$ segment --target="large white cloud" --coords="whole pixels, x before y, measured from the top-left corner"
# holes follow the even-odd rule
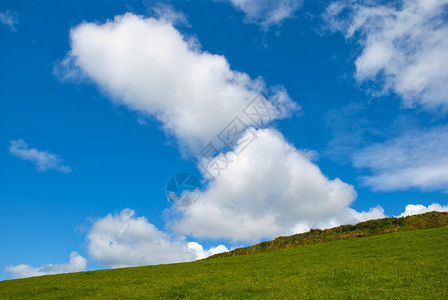
[[[241,143],[234,152],[240,152],[240,147],[247,147],[241,152],[239,157],[228,155],[233,160],[209,185],[194,205],[184,208],[174,208],[176,211],[168,226],[176,232],[199,238],[222,239],[247,242],[254,242],[264,238],[272,238],[280,235],[291,234],[306,231],[312,227],[324,228],[347,223],[354,223],[367,219],[384,217],[383,210],[379,207],[367,212],[360,213],[348,207],[357,198],[354,188],[338,179],[331,180],[324,176],[319,168],[311,162],[308,153],[300,151],[286,142],[280,133],[272,129],[257,130],[257,138],[248,145]],[[246,141],[252,136],[249,132],[240,139]]]
[[[43,266],[35,268],[25,264],[14,266],[6,266],[3,271],[11,273],[11,278],[21,278],[54,274],[63,273],[78,272],[85,271],[87,264],[87,260],[76,252],[72,252],[70,255],[70,259],[69,263],[65,264],[57,264],[55,265],[51,264],[47,264]]]
[[[230,0],[235,7],[241,10],[245,13],[245,21],[250,23],[254,23],[262,26],[266,28],[273,25],[277,25],[283,22],[284,20],[292,17],[297,9],[299,9],[303,1],[301,0]]]
[[[405,105],[411,107],[418,104],[427,109],[434,109],[439,108],[448,109],[448,50],[448,24],[446,16],[448,9],[448,0],[414,0],[392,1],[387,5],[379,5],[385,1],[366,1],[361,4],[357,1],[343,1],[334,1],[327,9],[325,16],[332,30],[343,32],[347,38],[356,37],[362,46],[362,52],[356,60],[356,78],[361,82],[371,82],[375,85],[379,85],[382,92],[392,90],[402,97]]]
[[[178,32],[166,18],[155,19],[126,14],[104,24],[85,23],[71,30],[71,49],[63,64],[72,64],[114,97],[116,101],[134,110],[154,116],[163,123],[166,130],[175,134],[179,141],[191,150],[199,150],[221,132],[229,122],[238,116],[248,125],[259,125],[247,114],[242,113],[242,109],[265,88],[262,79],[252,80],[247,74],[231,70],[224,56],[213,55],[200,49],[197,41],[189,39]],[[280,133],[268,129],[258,131],[258,137],[230,167],[225,173],[212,182],[196,204],[179,212],[178,218],[170,219],[170,226],[178,234],[202,238],[225,239],[248,242],[284,234],[306,231],[310,227],[326,227],[385,215],[380,207],[367,212],[359,213],[349,208],[356,195],[354,188],[338,179],[330,180],[324,176],[318,167],[310,161],[309,154],[298,150],[286,143]],[[129,211],[116,216],[111,215],[96,223],[89,235],[89,253],[104,264],[111,267],[191,260],[193,251],[205,251],[193,244],[188,245],[182,241],[170,239],[167,234],[159,231],[144,219],[135,219]],[[297,108],[283,88],[270,88],[273,101],[280,108],[280,117]],[[122,224],[134,224],[148,232],[143,239],[133,239],[131,233],[117,236],[115,229],[108,233],[109,228],[132,228]],[[145,255],[150,249],[155,253],[153,258]],[[237,152],[242,148],[244,143],[240,141]]]
[[[22,160],[29,161],[36,165],[37,170],[43,172],[49,169],[52,169],[64,173],[69,173],[73,170],[67,165],[65,165],[63,159],[59,155],[53,154],[47,151],[43,151],[36,148],[30,148],[28,144],[24,140],[20,139],[18,140],[14,140],[10,142],[9,152],[13,155],[22,159]]]
[[[409,130],[396,137],[383,142],[370,145],[354,153],[353,159],[353,163],[356,168],[365,168],[371,171],[372,175],[364,176],[362,179],[365,184],[375,189],[384,191],[403,190],[411,188],[418,188],[424,190],[437,190],[448,191],[448,125],[425,129],[419,129]]]
[[[182,145],[193,151],[197,151],[211,140],[251,101],[262,91],[269,91],[283,112],[293,110],[296,106],[287,95],[285,90],[280,88],[266,89],[265,84],[261,78],[253,80],[245,73],[232,70],[224,56],[212,54],[202,50],[197,40],[184,36],[167,20],[171,18],[145,18],[128,13],[104,24],[84,23],[72,29],[70,35],[71,49],[66,58],[59,66],[66,67],[63,76],[73,76],[74,68],[80,70],[114,98],[116,102],[147,115],[154,116],[162,122],[166,131],[174,134]]]
[[[134,211],[130,209],[124,209],[118,214],[110,214],[103,218],[98,219],[93,225],[89,232],[87,237],[88,243],[88,253],[96,260],[105,266],[113,268],[133,266],[151,265],[158,264],[191,261],[204,258],[212,254],[228,251],[226,247],[222,245],[205,251],[202,246],[195,242],[187,243],[184,239],[172,237],[167,233],[159,230],[144,217],[136,217]]]

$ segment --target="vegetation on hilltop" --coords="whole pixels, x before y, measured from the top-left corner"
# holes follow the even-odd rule
[[[398,218],[393,217],[367,221],[359,223],[355,225],[344,225],[326,230],[312,229],[308,232],[285,237],[279,237],[271,241],[262,242],[252,246],[240,248],[227,252],[214,255],[208,258],[216,258],[243,255],[257,253],[272,250],[277,250],[297,246],[301,246],[330,241],[350,239],[360,237],[364,237],[394,232],[422,229],[436,228],[448,225],[448,213],[444,212],[430,212],[428,213]]]

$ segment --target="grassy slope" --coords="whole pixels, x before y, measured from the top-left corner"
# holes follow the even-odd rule
[[[0,282],[0,299],[21,298],[29,297],[50,299],[61,298],[82,298],[99,297],[108,299],[139,298],[152,298],[157,299],[186,297],[191,298],[261,298],[272,297],[338,299],[354,298],[401,299],[417,298],[434,299],[448,299],[448,226],[440,228],[400,232],[363,238],[313,244],[305,247],[296,247],[253,254],[219,259],[211,259],[188,263],[96,271],[48,276]]]
[[[384,234],[394,232],[415,230],[422,229],[437,228],[448,225],[448,213],[444,212],[430,212],[428,213],[398,218],[393,217],[367,221],[359,223],[355,225],[345,225],[325,230],[313,229],[307,233],[297,234],[291,236],[279,237],[273,240],[260,243],[252,246],[236,249],[232,251],[215,255],[210,258],[236,256],[257,253],[273,250],[283,249],[292,247],[308,245],[317,243],[371,236]]]

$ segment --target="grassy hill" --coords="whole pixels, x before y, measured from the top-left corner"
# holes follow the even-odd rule
[[[265,251],[248,255],[234,256],[187,263],[96,271],[46,276],[0,282],[0,299],[40,298],[45,299],[76,298],[132,299],[207,298],[217,299],[228,298],[306,298],[329,299],[365,298],[374,299],[448,299],[448,225],[439,226],[440,219],[446,218],[447,214],[428,214],[404,220],[421,220],[410,225],[402,226],[388,234],[367,236],[374,229],[357,227],[367,233],[365,238],[356,238],[314,243],[303,247],[289,247],[279,250]],[[439,228],[412,230],[412,226],[435,227]]]
[[[393,217],[367,221],[359,223],[355,225],[345,225],[325,230],[313,229],[308,232],[285,237],[279,237],[271,241],[262,242],[252,246],[236,249],[232,251],[215,255],[210,258],[214,258],[243,255],[288,248],[297,246],[301,246],[324,242],[364,237],[402,231],[406,231],[422,229],[437,228],[448,225],[448,213],[444,212],[430,212],[428,213],[398,218]]]

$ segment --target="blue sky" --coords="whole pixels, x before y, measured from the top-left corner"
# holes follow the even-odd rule
[[[220,251],[287,234],[380,217],[447,209],[448,173],[448,123],[446,117],[448,105],[448,39],[447,0],[426,2],[421,0],[357,2],[347,1],[136,1],[5,1],[0,4],[1,67],[0,138],[0,279],[64,272],[193,260]],[[236,116],[247,126],[234,149],[217,148],[219,156],[242,152],[223,172],[213,179],[197,167],[194,159]],[[191,173],[205,183],[198,201],[187,209],[173,206],[166,200],[165,187],[172,176],[182,172]],[[277,107],[280,114],[261,127],[248,119],[243,110],[258,94]],[[242,142],[250,136],[256,137],[245,149]]]

